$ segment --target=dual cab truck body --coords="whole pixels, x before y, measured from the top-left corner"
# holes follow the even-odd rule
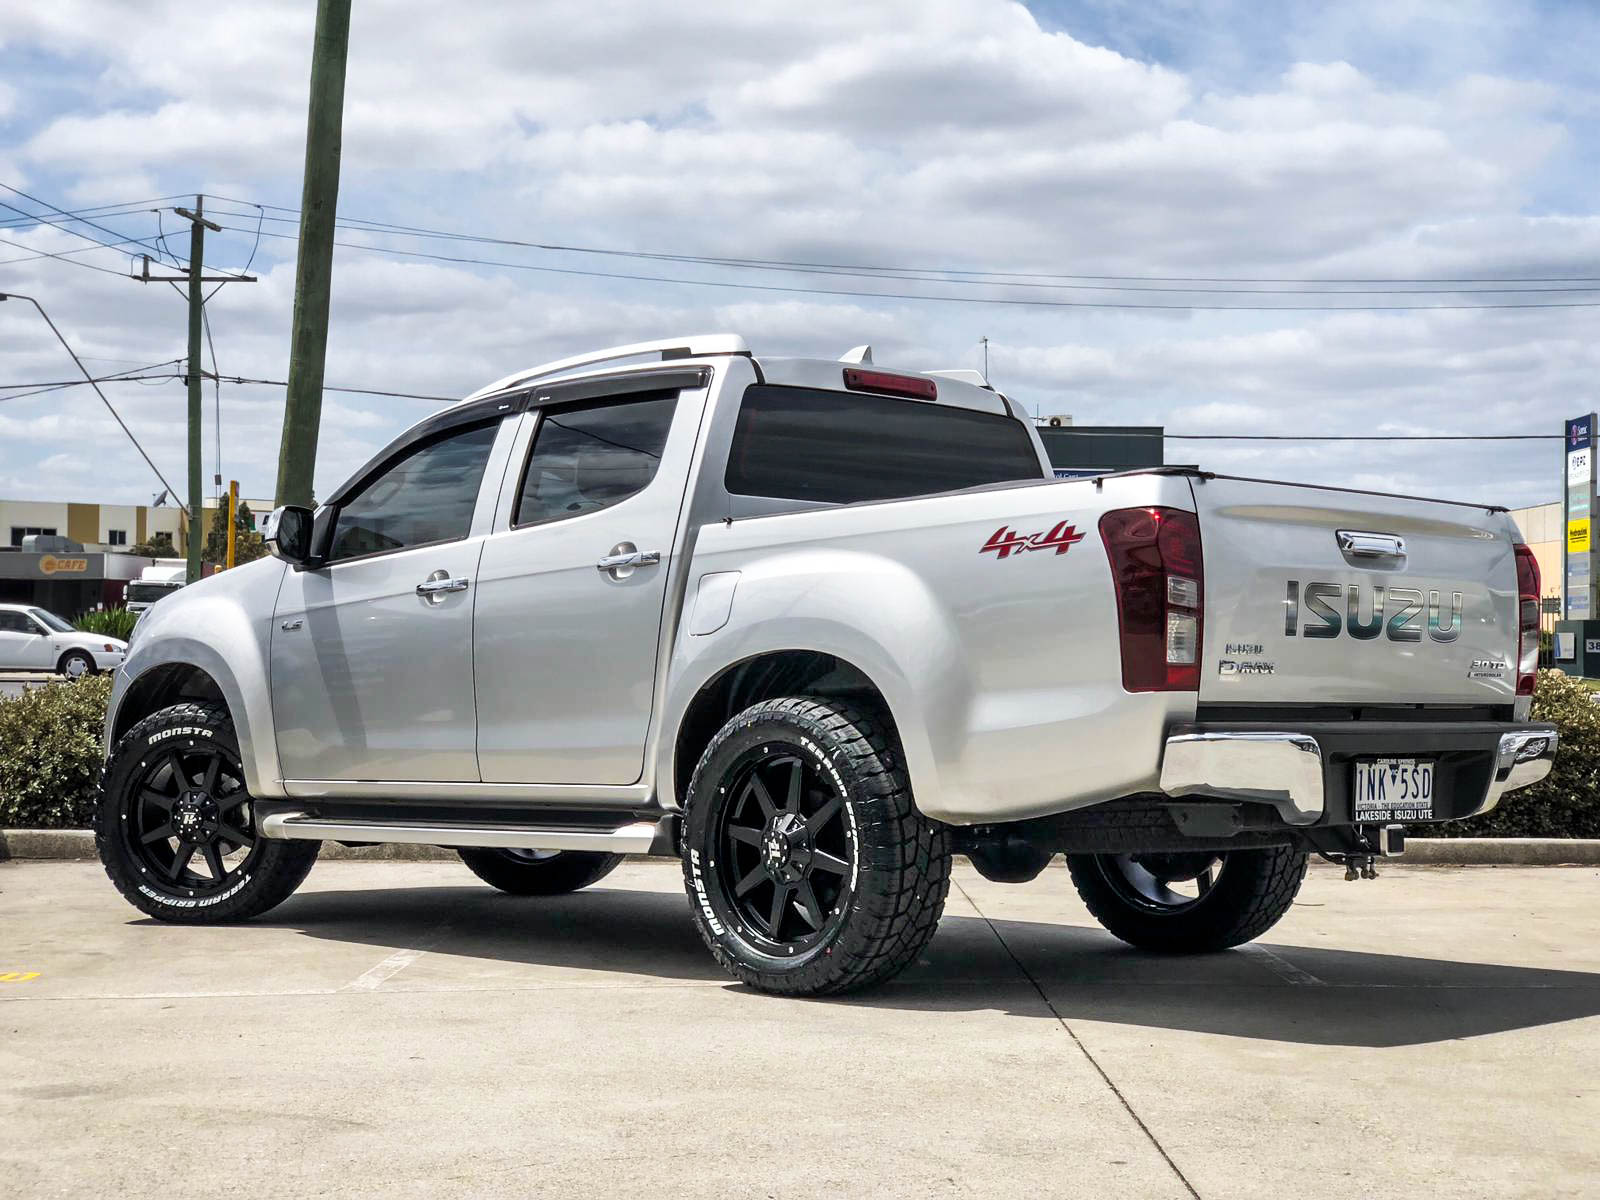
[[[1212,950],[1254,937],[1286,910],[1313,851],[1362,871],[1403,845],[1402,825],[1469,817],[1547,772],[1556,734],[1527,720],[1537,648],[1537,569],[1503,509],[1165,469],[1058,482],[1023,409],[969,374],[884,371],[865,361],[756,358],[737,337],[713,336],[618,348],[511,375],[400,436],[316,511],[278,510],[266,527],[278,555],[190,586],[143,617],[112,697],[100,846],[113,880],[144,910],[175,920],[239,919],[276,904],[301,880],[321,839],[452,845],[485,880],[512,892],[562,892],[594,882],[629,852],[681,855],[696,922],[718,960],[751,985],[784,992],[832,992],[878,982],[914,960],[936,925],[956,850],[994,879],[1029,879],[1062,851],[1090,908],[1119,937],[1158,950]]]

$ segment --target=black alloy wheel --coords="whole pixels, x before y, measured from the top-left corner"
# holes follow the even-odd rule
[[[291,895],[307,875],[319,852],[320,842],[263,838],[258,832],[236,732],[226,708],[214,703],[183,702],[143,717],[118,739],[106,763],[95,820],[96,845],[108,877],[130,903],[153,918],[180,923],[217,923],[243,920],[264,913]]]
[[[727,868],[719,873],[724,901],[741,922],[748,938],[767,954],[789,955],[805,950],[835,931],[849,894],[854,858],[843,795],[832,781],[783,742],[751,748],[732,765],[730,793],[734,799],[723,807],[718,838]]]
[[[1197,852],[1193,853],[1160,853],[1098,856],[1108,886],[1131,906],[1155,915],[1172,916],[1194,909],[1219,881],[1227,863],[1227,854]]]
[[[1177,954],[1210,952],[1236,946],[1262,935],[1289,911],[1305,875],[1307,854],[1292,845],[1236,850],[1114,854],[1068,854],[1067,866],[1082,901],[1104,928],[1125,942],[1146,950]]]
[[[774,994],[815,996],[848,992],[883,982],[915,962],[934,934],[948,889],[950,853],[947,830],[917,811],[894,729],[882,711],[838,698],[801,696],[764,700],[731,717],[702,752],[685,796],[682,835],[684,878],[696,927],[718,963],[746,985]]]
[[[237,755],[211,742],[175,742],[144,763],[135,780],[123,837],[128,848],[152,886],[188,898],[216,895],[238,880],[250,866],[258,845],[251,809],[251,800]]]

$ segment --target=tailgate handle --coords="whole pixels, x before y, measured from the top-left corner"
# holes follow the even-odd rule
[[[1405,558],[1405,543],[1402,537],[1382,533],[1348,530],[1339,530],[1336,534],[1341,551],[1346,555],[1355,557],[1398,560]]]

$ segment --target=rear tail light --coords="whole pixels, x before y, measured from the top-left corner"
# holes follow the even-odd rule
[[[1195,513],[1170,508],[1152,507],[1114,510],[1101,517],[1100,530],[1109,557],[1117,598],[1124,689],[1131,691],[1198,691],[1203,633],[1204,582],[1199,525]]]
[[[1533,696],[1539,656],[1541,591],[1540,569],[1532,551],[1526,544],[1516,544],[1514,548],[1516,561],[1519,599],[1519,654],[1516,695],[1521,696]]]

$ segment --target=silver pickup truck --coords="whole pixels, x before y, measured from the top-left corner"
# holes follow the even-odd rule
[[[935,931],[958,851],[990,879],[1025,882],[1061,853],[1088,908],[1118,938],[1158,952],[1214,951],[1258,937],[1288,910],[1313,852],[1363,875],[1403,847],[1405,829],[1479,814],[1549,770],[1556,732],[1527,722],[1537,659],[1538,568],[1503,509],[1163,468],[1059,482],[1023,409],[972,373],[883,371],[859,350],[840,361],[755,357],[739,337],[705,336],[624,347],[515,373],[410,428],[316,509],[279,508],[267,525],[276,556],[194,584],[151,610],[140,624],[111,696],[98,845],[111,881],[145,914],[177,922],[239,921],[278,905],[304,880],[322,841],[446,845],[486,882],[518,895],[566,893],[598,881],[628,853],[680,856],[693,919],[718,962],[752,987],[788,994],[832,993],[882,982],[915,960]]]

